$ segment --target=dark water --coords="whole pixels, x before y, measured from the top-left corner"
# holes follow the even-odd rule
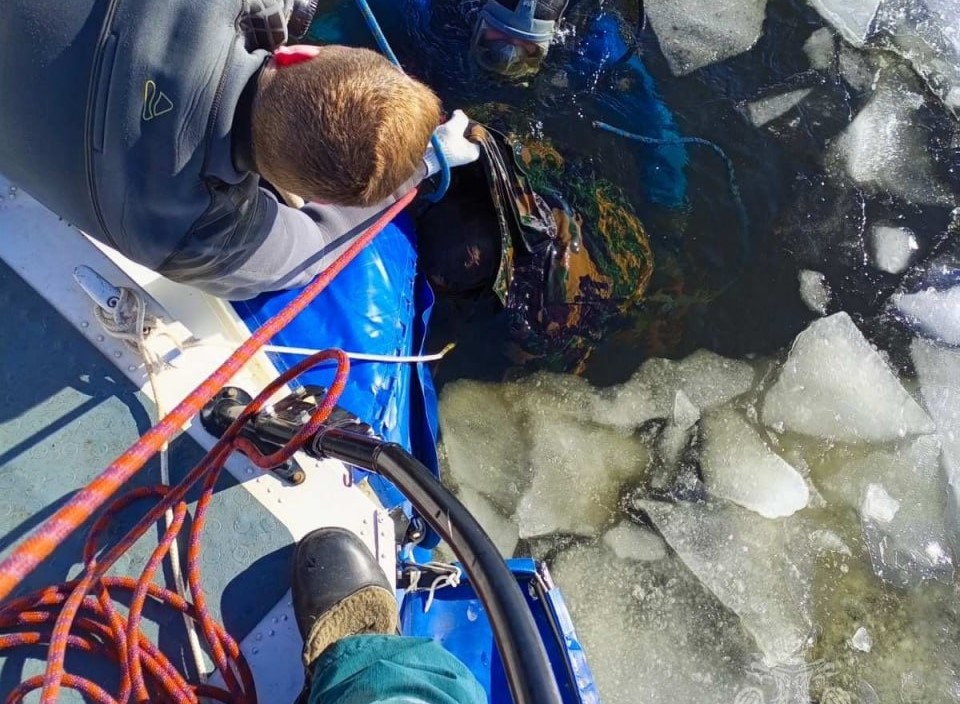
[[[824,273],[833,295],[828,311],[846,310],[903,365],[909,364],[898,351],[906,338],[884,309],[889,296],[913,277],[957,235],[948,203],[919,204],[873,188],[869,193],[831,167],[829,149],[872,96],[873,86],[856,80],[850,65],[859,61],[861,73],[894,72],[924,103],[916,114],[937,178],[947,192],[960,193],[960,145],[956,122],[904,61],[889,53],[855,50],[832,37],[828,65],[815,69],[803,44],[826,23],[803,2],[768,1],[761,35],[751,49],[678,78],[672,74],[652,27],[641,19],[636,2],[573,2],[564,29],[565,39],[554,46],[541,73],[526,85],[509,85],[490,79],[470,63],[465,51],[479,2],[408,4],[390,36],[409,70],[434,86],[449,110],[458,106],[527,137],[547,139],[564,158],[617,185],[645,224],[658,262],[646,302],[609,330],[590,356],[584,374],[597,385],[623,381],[649,356],[679,357],[701,347],[732,357],[776,353],[816,316],[801,301],[797,279],[799,270],[812,269]],[[649,147],[595,129],[591,122],[599,118],[631,131],[650,127],[650,118],[616,102],[630,93],[631,73],[620,56],[584,69],[584,47],[593,21],[602,14],[615,18],[620,36],[648,72],[672,119],[674,134],[700,137],[717,145],[732,161],[749,224],[742,226],[724,162],[710,147],[687,145],[686,201],[668,208],[657,202],[655,166],[677,147]],[[461,344],[436,370],[439,384],[461,377],[495,380],[511,375],[511,364],[501,349],[506,326],[492,301],[441,302],[434,319],[435,347],[452,338]],[[919,243],[917,266],[901,275],[886,274],[869,265],[869,225],[882,220],[912,229]],[[760,127],[751,123],[748,106],[761,98],[803,89],[809,91],[798,104]]]

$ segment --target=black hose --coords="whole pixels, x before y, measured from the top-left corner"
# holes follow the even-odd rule
[[[450,491],[439,482],[430,470],[395,443],[387,443],[372,437],[338,428],[329,428],[318,433],[313,443],[311,454],[335,459],[380,474],[395,484],[422,517],[448,544],[462,564],[478,597],[486,609],[513,699],[515,704],[561,704],[561,697],[546,651],[531,612],[517,582],[495,546],[478,522]]]

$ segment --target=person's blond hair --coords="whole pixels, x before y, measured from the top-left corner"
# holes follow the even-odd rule
[[[254,158],[259,173],[277,188],[319,202],[351,206],[367,206],[382,201],[412,177],[420,166],[431,135],[441,119],[440,101],[428,87],[407,76],[380,55],[370,50],[327,45],[311,60],[262,74],[254,103],[251,126]]]

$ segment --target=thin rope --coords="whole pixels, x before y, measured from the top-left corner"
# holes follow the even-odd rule
[[[202,697],[240,704],[254,704],[257,700],[252,674],[236,642],[210,614],[200,580],[199,558],[205,517],[226,459],[236,449],[244,453],[254,465],[267,470],[289,460],[325,422],[346,384],[350,361],[337,349],[306,358],[276,378],[259,394],[195,468],[177,485],[135,490],[110,500],[209,402],[256,353],[315,299],[363,248],[418,194],[414,188],[387,210],[279,313],[267,321],[219,367],[94,480],[78,492],[0,562],[0,599],[6,599],[32,571],[97,511],[107,505],[89,533],[84,548],[82,577],[7,603],[0,607],[0,625],[31,629],[25,632],[0,636],[0,649],[33,642],[49,644],[45,673],[21,683],[7,699],[10,704],[20,702],[26,694],[42,687],[41,704],[55,704],[63,687],[79,690],[99,702],[149,701],[147,680],[163,701],[196,702]],[[238,436],[241,428],[267,405],[271,397],[299,375],[330,358],[338,359],[337,372],[320,406],[286,446],[264,457],[252,442]],[[148,597],[186,613],[196,620],[213,661],[224,680],[225,688],[189,683],[139,630],[140,612]],[[186,575],[193,605],[174,591],[158,588],[150,581],[179,533],[187,510],[184,500],[190,488],[202,483],[188,542]],[[121,666],[120,694],[115,698],[86,680],[65,671],[66,651],[86,645],[105,649]],[[167,529],[139,579],[106,577],[107,570],[173,507],[175,522]],[[145,496],[161,498],[116,545],[101,550],[97,543],[107,526],[115,525],[115,513]],[[110,589],[134,593],[125,619],[113,605]],[[72,631],[106,637],[101,646]],[[38,636],[32,626],[38,623],[53,627]]]
[[[119,287],[120,295],[112,309],[96,305],[93,313],[108,336],[122,340],[138,354],[143,361],[156,408],[157,422],[165,415],[157,378],[162,362],[161,357],[153,351],[148,341],[149,335],[160,327],[160,320],[149,313],[145,299],[134,289],[127,287]],[[194,619],[184,613],[182,615],[195,668],[202,682],[206,682],[208,676],[206,663]],[[187,586],[184,578],[178,540],[172,540],[169,551],[169,563],[176,593],[186,599]],[[169,463],[169,443],[164,443],[159,452],[161,484],[171,486]],[[164,529],[169,530],[176,520],[172,506],[164,514]]]
[[[408,563],[403,570],[409,575],[410,583],[406,591],[410,593],[422,590],[429,591],[424,607],[424,613],[428,613],[434,601],[436,590],[448,587],[458,587],[462,578],[462,570],[458,565],[433,561],[425,563]],[[420,582],[424,574],[429,572],[436,575],[429,587],[421,587]]]
[[[450,343],[439,352],[430,354],[401,356],[351,352],[344,353],[351,361],[412,364],[426,363],[441,360],[455,347],[455,343]],[[316,354],[319,350],[315,349],[274,345],[264,345],[263,350],[267,352],[305,356]]]

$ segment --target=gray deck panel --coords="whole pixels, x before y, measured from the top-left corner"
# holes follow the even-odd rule
[[[120,374],[110,363],[4,263],[0,262],[0,309],[4,310],[7,326],[0,334],[0,556],[6,553],[112,461],[152,424],[154,409],[150,401]],[[209,513],[202,556],[203,584],[214,614],[238,640],[248,634],[289,588],[288,574],[292,537],[287,530],[224,471]],[[77,575],[84,536],[78,532],[30,578],[27,588],[37,588]],[[186,655],[183,624],[178,616],[150,611],[153,621],[144,628],[176,662]],[[0,696],[5,696],[21,679],[40,672],[40,649],[23,649],[0,658]],[[171,446],[170,467],[175,481],[203,456],[200,447],[184,435]],[[159,529],[144,537],[114,570],[117,574],[136,575],[156,543]],[[131,487],[159,483],[159,462],[156,458],[131,482]],[[115,538],[136,519],[136,509],[129,510],[108,536]],[[64,701],[78,700],[66,695]]]

